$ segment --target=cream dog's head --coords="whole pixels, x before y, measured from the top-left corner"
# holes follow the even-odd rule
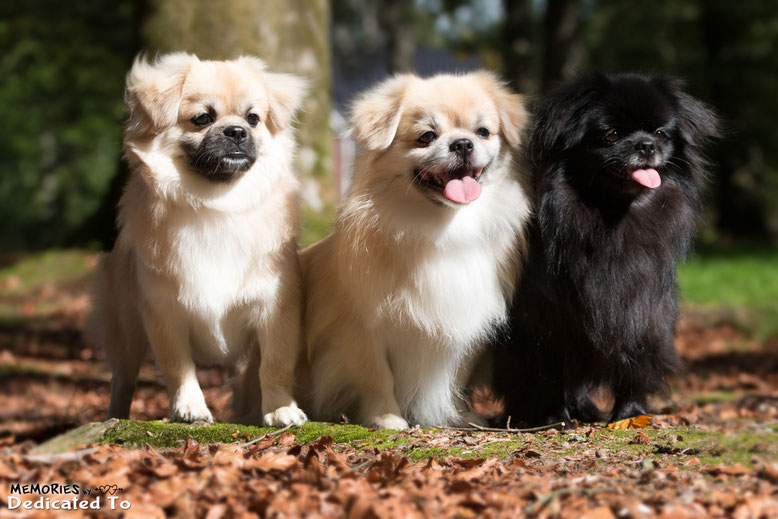
[[[162,56],[152,63],[138,57],[127,76],[126,99],[129,115],[125,136],[127,156],[131,163],[139,162],[144,165],[144,179],[161,194],[201,200],[223,195],[236,184],[250,181],[245,179],[256,169],[262,170],[252,176],[271,174],[281,161],[288,161],[294,146],[286,131],[303,94],[303,81],[293,76],[266,72],[263,61],[253,57],[243,57],[230,61],[201,61],[196,56],[184,53],[175,53]]]
[[[461,207],[475,202],[494,179],[505,174],[509,151],[518,147],[527,116],[520,96],[509,92],[495,76],[486,72],[477,72],[465,75],[440,75],[425,79],[410,75],[395,76],[366,93],[354,103],[352,114],[352,133],[370,166],[358,168],[355,178],[355,187],[370,185],[374,192],[403,191],[403,196],[421,197],[438,206]]]

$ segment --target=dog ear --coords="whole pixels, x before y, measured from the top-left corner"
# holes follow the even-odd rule
[[[536,114],[527,150],[528,156],[531,162],[537,163],[553,151],[567,150],[577,145],[584,139],[592,112],[591,108],[594,98],[608,85],[608,78],[602,73],[592,73],[572,83],[562,85],[550,93],[542,103]]]
[[[351,111],[351,135],[364,150],[382,151],[387,149],[394,139],[401,119],[403,99],[407,87],[415,76],[408,74],[401,74],[388,79],[376,87],[364,93],[353,103]]]
[[[296,111],[300,106],[307,87],[305,80],[291,74],[269,73],[265,73],[267,89],[269,94],[269,105],[267,125],[271,133],[275,134],[287,128],[290,124]]]
[[[137,56],[126,78],[125,102],[129,112],[128,131],[142,132],[152,128],[162,128],[173,125],[177,120],[183,84],[191,66],[199,60],[196,56],[185,53],[173,53],[158,57],[155,61],[149,62],[143,54]]]
[[[722,129],[722,123],[720,118],[714,110],[701,101],[682,90],[683,82],[675,79],[671,85],[674,91],[674,96],[677,100],[677,108],[680,115],[679,120],[679,128],[681,135],[685,141],[695,148],[701,148],[710,140],[721,137]]]
[[[493,99],[497,107],[502,135],[511,147],[516,148],[521,144],[522,136],[529,119],[528,113],[525,107],[523,96],[512,92],[498,76],[486,71],[479,71],[474,74]]]
[[[268,111],[266,124],[270,132],[274,135],[286,129],[292,121],[294,114],[300,106],[308,84],[304,79],[290,74],[267,72],[265,61],[252,56],[242,56],[236,61],[241,65],[250,67],[261,77],[268,96]]]

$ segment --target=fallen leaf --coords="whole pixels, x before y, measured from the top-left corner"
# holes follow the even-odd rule
[[[645,415],[639,415],[639,416],[628,418],[607,424],[609,429],[621,429],[625,430],[627,429],[644,428],[652,423],[652,417]]]

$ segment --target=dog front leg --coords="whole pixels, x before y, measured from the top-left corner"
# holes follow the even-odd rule
[[[470,410],[469,403],[471,399],[474,384],[479,383],[485,384],[486,382],[491,380],[491,358],[487,352],[473,353],[465,358],[457,371],[455,383],[456,387],[455,402],[455,406],[459,416],[456,423],[450,425],[466,427],[472,424],[483,426],[488,426],[488,421],[478,414]]]
[[[184,330],[175,328],[169,323],[160,318],[158,313],[151,310],[146,310],[144,318],[147,334],[157,362],[162,372],[169,393],[171,415],[169,419],[173,422],[190,422],[201,421],[212,422],[213,418],[206,403],[196,375],[196,367],[192,359],[190,346]]]
[[[366,370],[363,374],[371,374],[370,380],[363,380],[361,384],[360,407],[359,413],[360,417],[360,422],[367,426],[382,429],[395,429],[400,430],[409,428],[408,422],[402,417],[402,413],[394,393],[394,378],[389,365],[386,359],[376,359],[374,370]]]
[[[288,287],[280,291],[286,298],[286,304],[277,306],[264,320],[264,325],[260,327],[258,334],[261,358],[259,366],[259,377],[261,392],[261,406],[264,425],[279,427],[290,425],[301,425],[308,420],[306,415],[298,406],[293,396],[295,368],[299,353],[302,346],[300,295],[299,287],[290,281]]]

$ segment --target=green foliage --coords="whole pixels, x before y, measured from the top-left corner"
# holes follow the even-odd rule
[[[0,249],[34,248],[62,244],[99,204],[101,196],[116,168],[120,151],[123,80],[131,52],[135,1],[86,0],[77,2],[59,2],[55,0],[33,0],[28,2],[4,2],[0,8],[0,104],[0,154],[3,158],[0,175]]]

